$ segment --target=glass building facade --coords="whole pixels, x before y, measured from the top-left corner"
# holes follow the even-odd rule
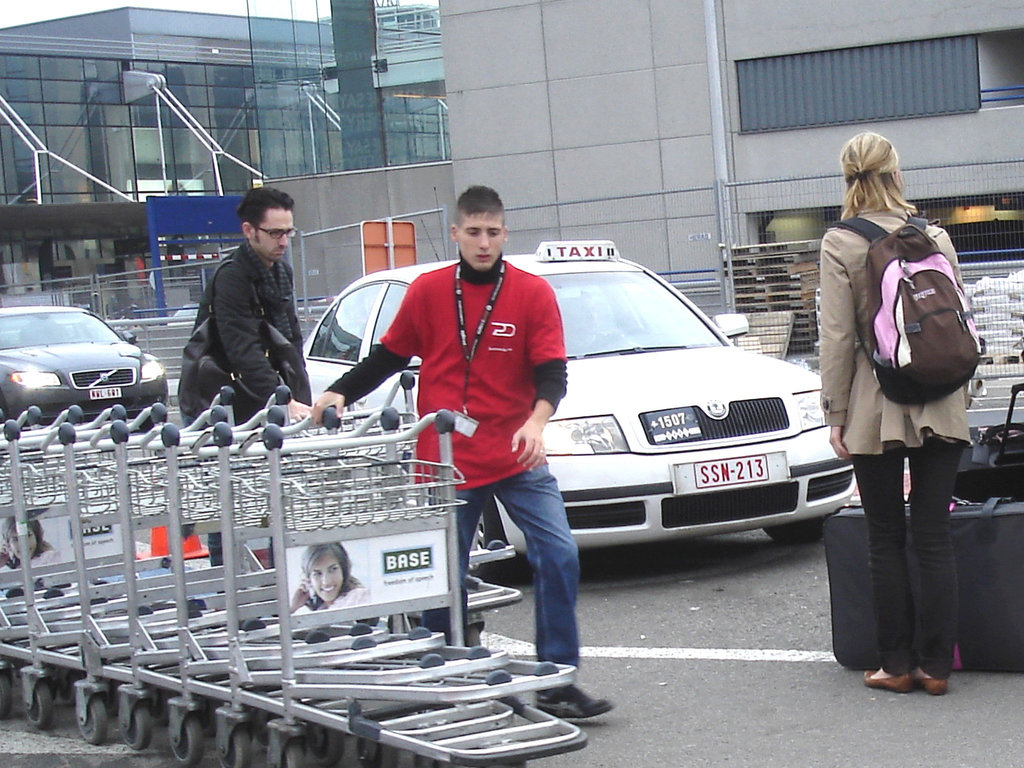
[[[241,194],[259,177],[276,178],[437,161],[449,158],[438,7],[382,0],[249,0],[249,18],[125,8],[30,25],[0,32],[0,181],[4,206],[143,201],[150,195]],[[127,269],[147,254],[143,227],[97,233],[68,222],[63,232],[5,228],[0,233],[0,261],[7,286]],[[157,82],[166,98],[145,86]]]
[[[437,6],[352,0],[294,0],[287,19],[273,18],[273,10],[282,5],[276,0],[253,0],[250,5],[250,30],[263,171],[272,177],[367,169],[448,159],[449,153],[443,74],[441,64],[439,12]]]

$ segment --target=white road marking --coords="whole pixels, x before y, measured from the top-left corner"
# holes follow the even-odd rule
[[[585,646],[580,649],[581,657],[588,658],[699,660],[765,662],[793,662],[797,663],[818,662],[836,663],[834,655],[830,652],[772,649],[747,649],[640,647],[618,646]],[[486,631],[482,636],[482,644],[489,648],[503,650],[516,657],[535,656],[536,650],[533,644]]]

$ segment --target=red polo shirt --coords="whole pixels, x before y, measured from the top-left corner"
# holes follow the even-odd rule
[[[524,471],[511,447],[512,434],[521,427],[532,412],[535,399],[534,368],[541,363],[566,359],[561,319],[552,288],[545,280],[506,263],[504,281],[469,367],[469,377],[466,385],[467,365],[460,342],[455,294],[455,265],[419,276],[411,285],[392,324],[380,341],[388,350],[401,357],[419,356],[422,360],[419,379],[418,408],[421,415],[443,409],[463,411],[480,423],[472,439],[456,433],[453,440],[455,465],[466,477],[466,488],[484,485]],[[470,347],[494,284],[475,285],[462,281],[466,333]],[[430,429],[419,439],[418,456],[426,460],[438,460],[437,436]]]

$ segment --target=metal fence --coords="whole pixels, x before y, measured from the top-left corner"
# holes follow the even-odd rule
[[[719,194],[709,186],[609,198],[600,198],[509,208],[506,217],[510,230],[507,253],[532,252],[543,239],[614,239],[624,257],[644,264],[667,278],[710,314],[737,309],[752,314],[779,309],[761,300],[737,301],[742,280],[761,280],[754,266],[760,256],[787,263],[780,251],[791,251],[799,267],[785,269],[801,302],[803,329],[796,333],[803,355],[814,341],[816,320],[812,296],[816,274],[808,268],[824,228],[838,217],[844,183],[838,174],[731,183]],[[940,218],[949,230],[961,256],[966,280],[973,283],[985,277],[1004,277],[1024,269],[1024,160],[1011,159],[998,162],[905,168],[903,172],[909,198],[919,204],[928,216]],[[162,268],[167,314],[157,311],[151,270],[0,288],[0,304],[39,303],[85,306],[123,326],[132,327],[145,347],[174,366],[213,262],[190,262]],[[299,235],[292,252],[300,319],[308,328],[315,322],[331,297],[361,273],[359,223],[346,223]],[[418,261],[448,258],[451,254],[444,208],[394,217],[417,221]],[[803,216],[804,238],[786,238],[787,231],[775,225],[786,217]],[[731,230],[732,243],[724,244],[719,224],[723,220]],[[743,259],[747,271],[739,275],[737,259]]]

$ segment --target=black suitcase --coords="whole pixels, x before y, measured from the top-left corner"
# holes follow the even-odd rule
[[[1024,502],[1001,499],[991,499],[983,504],[959,504],[950,517],[958,572],[959,594],[958,658],[963,669],[1024,672]],[[841,511],[825,520],[824,537],[831,602],[833,650],[838,662],[846,667],[860,669],[878,668],[879,660],[875,645],[875,624],[868,566],[867,528],[863,510],[855,508]],[[917,567],[912,551],[908,550],[912,579]]]
[[[960,499],[982,502],[993,496],[1011,497],[1024,500],[1024,423],[1013,420],[1017,397],[1024,389],[1024,383],[1013,384],[1010,390],[1010,399],[1004,423],[993,425],[980,430],[972,430],[972,445],[962,456],[954,493]]]

